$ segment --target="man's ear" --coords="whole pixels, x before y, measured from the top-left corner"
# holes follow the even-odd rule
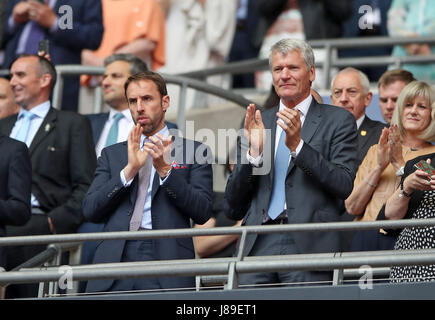
[[[164,112],[166,112],[170,105],[170,99],[169,95],[165,95],[164,97],[163,95],[162,102],[162,107]]]
[[[373,93],[369,91],[366,96],[365,99],[365,105],[367,108],[370,104],[373,97]]]
[[[50,85],[50,83],[52,79],[51,75],[47,73],[46,73],[42,75],[40,79],[40,83],[42,88],[47,87],[51,86]]]

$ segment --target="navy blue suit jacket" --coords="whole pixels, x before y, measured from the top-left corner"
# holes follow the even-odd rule
[[[151,213],[152,219],[152,226],[154,230],[165,229],[190,228],[190,218],[197,224],[203,224],[211,217],[212,203],[213,174],[211,165],[207,163],[199,164],[194,157],[198,148],[202,148],[209,157],[211,154],[209,149],[197,142],[177,138],[174,142],[174,150],[186,150],[182,158],[176,157],[176,162],[180,165],[179,169],[173,169],[164,183],[160,185],[160,177],[156,174],[153,181]],[[83,212],[86,219],[95,223],[104,222],[104,232],[129,231],[129,223],[133,212],[137,194],[138,184],[137,175],[129,187],[124,187],[120,178],[120,173],[127,163],[127,142],[123,142],[104,148],[99,159],[94,180],[83,201]],[[194,253],[193,242],[191,238],[153,239],[153,250],[155,258],[159,260],[182,259],[194,259]],[[108,240],[99,242],[94,258],[93,263],[109,263],[120,262],[125,244],[125,240]],[[194,287],[194,277],[160,278],[161,288],[182,287]],[[86,292],[106,291],[111,287],[113,280],[92,280],[88,282]]]
[[[30,218],[31,212],[30,207],[31,182],[32,178],[31,165],[27,147],[24,143],[10,138],[0,134],[0,151],[2,155],[0,158],[0,236],[6,236],[5,225],[24,225]],[[0,246],[0,267],[5,267],[4,249]]]
[[[53,11],[61,18],[64,13],[59,13],[59,8],[64,5],[70,6],[72,10],[72,29],[59,29],[54,32],[47,32],[47,38],[49,41],[49,52],[51,57],[51,61],[56,65],[69,64],[81,64],[81,50],[86,49],[95,50],[99,48],[102,39],[104,28],[103,26],[101,0],[57,0]],[[24,28],[25,24],[18,25],[15,30],[9,30],[8,25],[8,20],[12,13],[14,6],[23,0],[9,0],[6,12],[6,18],[4,22],[4,34],[2,46],[5,51],[5,55],[3,67],[8,69],[17,57],[15,52],[18,46],[19,40]],[[73,77],[73,82],[69,76],[64,84],[64,95],[61,107],[65,110],[77,110],[79,84],[78,77]]]

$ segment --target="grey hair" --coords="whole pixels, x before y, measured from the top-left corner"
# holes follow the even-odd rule
[[[282,54],[286,54],[293,51],[299,51],[304,59],[307,69],[310,70],[315,64],[315,59],[313,51],[310,45],[306,42],[302,40],[295,39],[291,39],[287,38],[288,39],[283,39],[277,42],[271,47],[269,57],[269,66],[271,66],[272,58],[273,54],[277,52]]]
[[[360,82],[363,88],[363,93],[366,94],[369,92],[370,88],[370,82],[366,74],[363,72],[355,68],[351,67],[346,67],[338,72],[334,77],[331,82],[331,84],[330,88],[333,88],[334,81],[336,80],[337,76],[344,73],[348,73],[353,72],[359,75]]]
[[[113,54],[108,57],[104,60],[104,66],[106,67],[110,64],[116,61],[124,61],[129,63],[130,65],[130,74],[132,75],[143,72],[148,71],[148,68],[146,64],[143,60],[132,54],[127,54],[120,53],[116,54]]]

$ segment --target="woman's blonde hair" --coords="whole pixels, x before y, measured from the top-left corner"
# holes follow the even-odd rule
[[[395,110],[394,110],[391,122],[392,126],[395,123],[398,127],[400,135],[402,139],[405,134],[405,130],[402,123],[402,118],[403,110],[407,103],[414,100],[417,97],[422,97],[425,99],[427,107],[431,107],[431,121],[427,128],[419,135],[419,138],[425,141],[435,142],[435,91],[430,85],[425,82],[421,81],[412,81],[402,89],[397,101]]]

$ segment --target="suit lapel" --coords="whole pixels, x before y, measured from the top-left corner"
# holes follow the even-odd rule
[[[44,119],[35,136],[29,148],[29,154],[32,155],[32,154],[37,147],[41,142],[55,127],[57,119],[57,113],[55,109],[51,107],[50,107],[49,111]]]
[[[0,130],[0,132],[4,134],[5,135],[10,136],[10,135],[15,123],[16,123],[18,116],[18,114],[14,114],[16,115],[11,116],[4,120],[3,119],[4,123],[2,123]]]
[[[372,126],[370,120],[367,116],[366,116],[359,129],[358,130],[358,150],[362,150],[364,147],[369,141],[370,135],[372,134],[372,130],[370,130]]]
[[[301,138],[305,143],[309,143],[314,135],[322,119],[322,115],[320,111],[321,106],[313,99],[312,101],[301,130]],[[287,175],[290,173],[294,166],[294,161],[290,161],[287,173]]]
[[[95,119],[94,123],[93,134],[94,142],[95,146],[97,144],[103,130],[105,124],[109,116],[109,113],[106,113],[102,114],[97,118]]]

